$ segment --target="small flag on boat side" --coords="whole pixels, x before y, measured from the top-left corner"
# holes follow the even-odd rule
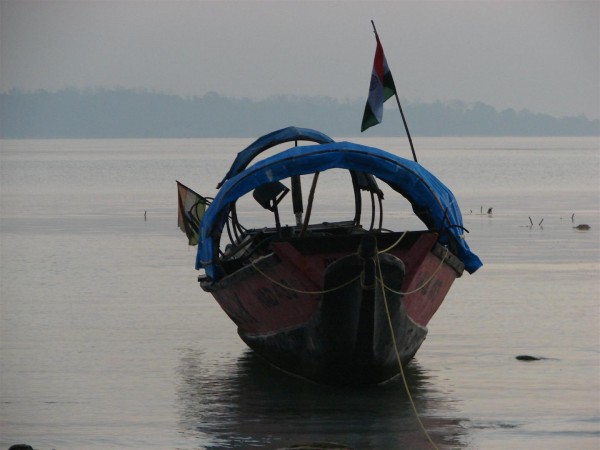
[[[205,211],[206,207],[209,203],[207,199],[201,196],[189,188],[177,181],[178,195],[178,227],[188,236],[189,245],[198,245],[198,233],[200,220]]]
[[[361,129],[361,133],[372,126],[381,123],[382,119],[384,102],[396,93],[396,90],[392,75],[389,69],[381,43],[377,34],[375,34],[377,44],[371,78],[368,99],[366,104]]]

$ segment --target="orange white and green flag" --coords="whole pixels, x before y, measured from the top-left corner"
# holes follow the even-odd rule
[[[201,196],[186,186],[177,181],[178,197],[178,227],[188,236],[189,245],[198,245],[198,233],[200,220],[205,211],[206,207],[209,203],[208,199]]]
[[[377,34],[376,35],[377,44],[371,78],[368,99],[365,108],[362,122],[361,131],[362,132],[374,125],[381,123],[382,119],[384,102],[397,92],[396,90],[392,75],[388,66],[383,49]]]

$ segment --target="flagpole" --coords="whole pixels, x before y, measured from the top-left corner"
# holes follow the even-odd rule
[[[410,133],[408,127],[403,110],[401,106],[398,94],[395,88],[394,93],[397,103],[407,135],[411,149],[414,161],[418,162],[417,158]],[[378,41],[379,39],[378,34],[373,20],[371,20],[374,32]]]
[[[413,144],[410,133],[408,129],[407,123],[401,106],[397,92],[395,92],[395,96],[404,125],[410,145],[414,161],[418,162],[417,158]]]

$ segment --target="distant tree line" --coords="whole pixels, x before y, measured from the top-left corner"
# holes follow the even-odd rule
[[[57,92],[13,90],[0,94],[0,138],[184,138],[207,137],[244,137],[260,135],[278,128],[293,125],[318,129],[332,136],[359,136],[365,99],[341,100],[325,97],[295,96],[280,95],[261,100],[227,97],[211,92],[201,97],[181,97],[165,93],[127,89],[65,89]],[[421,136],[593,136],[600,135],[600,120],[588,120],[585,116],[557,118],[549,115],[509,109],[499,111],[488,105],[480,102],[469,104],[459,101],[439,102],[432,103],[408,102],[403,106],[411,134]],[[399,112],[386,107],[382,124],[369,129],[364,135],[381,136],[399,136],[405,134]]]

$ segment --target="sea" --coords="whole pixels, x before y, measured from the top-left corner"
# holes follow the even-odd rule
[[[278,449],[316,442],[333,442],[357,449],[600,449],[600,146],[598,137],[493,137],[413,138],[418,161],[453,191],[462,210],[468,244],[485,264],[476,273],[458,278],[429,326],[428,338],[406,370],[407,389],[400,377],[381,385],[356,388],[322,386],[278,371],[255,356],[238,338],[236,328],[212,298],[197,285],[196,252],[177,225],[176,179],[209,198],[237,153],[255,139],[119,140],[1,140],[0,166],[0,450],[22,442],[36,449]],[[319,184],[316,191],[332,194],[334,200],[316,199],[330,217],[343,217],[347,210],[337,177]],[[416,227],[409,212],[387,195],[384,201],[384,228]],[[406,138],[362,138],[353,140],[412,159]],[[258,217],[260,207],[251,206],[239,216],[250,223]],[[515,359],[522,354],[540,359],[529,361]]]

